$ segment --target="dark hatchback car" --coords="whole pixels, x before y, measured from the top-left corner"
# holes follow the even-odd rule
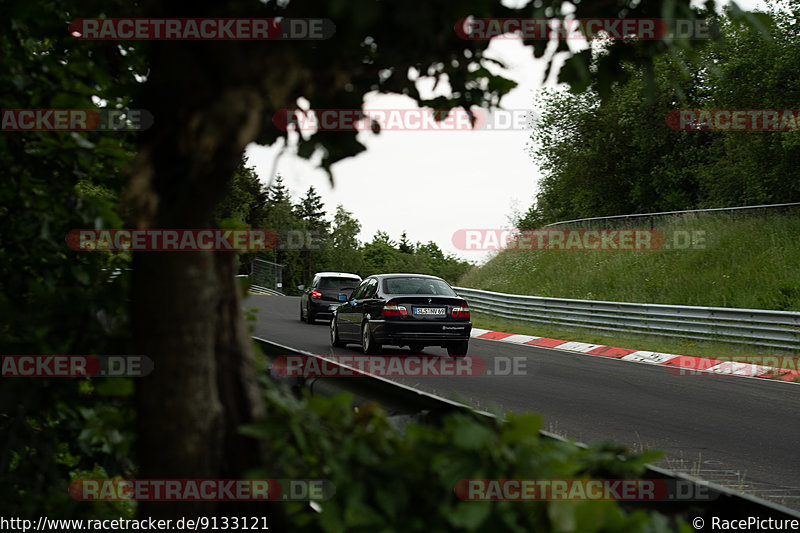
[[[300,301],[300,319],[310,324],[318,318],[324,318],[329,319],[333,314],[333,310],[348,299],[353,291],[362,281],[361,277],[355,274],[336,272],[320,272],[315,274],[311,285],[307,287],[302,285],[297,288],[303,291]]]
[[[383,345],[408,346],[413,354],[428,346],[444,346],[450,356],[466,356],[472,326],[467,302],[457,294],[447,282],[435,276],[412,274],[382,274],[368,277],[358,286],[349,299],[335,310],[330,326],[331,344],[337,346],[353,343],[361,344],[364,354],[378,354]]]

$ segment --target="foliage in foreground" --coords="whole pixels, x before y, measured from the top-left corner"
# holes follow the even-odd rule
[[[461,501],[454,492],[457,481],[464,479],[524,478],[529,479],[602,478],[637,478],[644,472],[645,463],[654,459],[658,451],[636,455],[611,443],[596,444],[585,449],[572,444],[540,437],[541,418],[536,415],[510,415],[504,422],[459,414],[446,415],[436,426],[408,424],[401,434],[374,404],[354,410],[350,394],[329,398],[313,397],[297,400],[275,390],[268,392],[270,412],[265,422],[242,428],[248,435],[269,440],[272,448],[270,462],[281,470],[252,471],[252,477],[315,478],[330,480],[335,485],[335,496],[319,503],[320,513],[300,503],[288,503],[291,531],[360,532],[519,531],[673,531],[665,515],[640,511],[627,513],[614,501],[550,502],[483,502]]]
[[[77,501],[67,492],[70,482],[77,479],[135,478],[136,467],[132,454],[134,438],[133,380],[129,378],[76,379],[60,378],[52,379],[5,378],[0,399],[0,440],[3,450],[0,460],[0,516],[7,518],[35,519],[39,517],[111,519],[122,517],[132,518],[136,503],[128,501]]]

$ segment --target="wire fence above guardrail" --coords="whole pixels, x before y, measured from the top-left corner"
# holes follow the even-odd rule
[[[536,324],[546,324],[568,329],[583,328],[609,333],[624,332],[669,337],[678,337],[697,340],[708,340],[767,347],[795,351],[800,350],[800,312],[731,308],[669,305],[568,299],[508,294],[454,286],[457,293],[465,299],[473,311],[501,318]]]
[[[800,208],[800,202],[788,203],[718,208],[697,209],[673,211],[592,217],[554,222],[543,227],[553,227],[566,226],[582,228],[595,228],[600,222],[604,226],[614,226],[649,223],[650,229],[654,229],[656,220],[666,219],[677,216],[691,214],[712,214],[745,215],[751,216],[760,214],[775,213],[782,210],[788,210]]]

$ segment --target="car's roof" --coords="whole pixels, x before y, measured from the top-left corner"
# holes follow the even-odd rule
[[[387,274],[376,274],[369,277],[373,277],[382,279],[391,278],[410,277],[431,279],[442,280],[442,278],[435,276],[423,274],[409,273],[389,273]]]
[[[353,277],[361,279],[360,275],[350,273],[338,272],[319,272],[315,273],[315,277],[319,276],[326,277]]]

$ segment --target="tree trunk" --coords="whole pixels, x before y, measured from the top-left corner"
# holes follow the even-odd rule
[[[216,478],[220,475],[224,409],[218,389],[217,365],[214,352],[217,320],[215,311],[219,304],[219,283],[214,271],[214,258],[212,252],[143,252],[136,255],[134,262],[133,320],[137,351],[153,359],[155,365],[154,372],[138,382],[138,460],[140,467],[139,478]],[[141,502],[139,516],[159,518],[213,515],[213,504],[203,502],[170,504]]]
[[[263,444],[238,434],[237,428],[264,415],[263,399],[258,388],[252,349],[244,323],[235,266],[236,256],[228,251],[134,252],[132,318],[137,352],[153,359],[155,370],[137,383],[139,478],[242,478],[250,468],[265,465]],[[137,229],[172,228],[201,229],[212,227],[214,208],[228,186],[247,143],[255,137],[264,104],[253,88],[226,89],[204,102],[196,102],[199,82],[189,71],[180,71],[181,55],[161,58],[153,67],[144,100],[155,117],[155,126],[148,132],[133,166],[123,201]],[[141,502],[139,515],[165,518],[231,515],[232,508],[238,516],[267,516],[272,531],[282,530],[281,507],[249,502],[234,506],[209,502],[183,503]],[[189,94],[188,102],[180,99]]]

